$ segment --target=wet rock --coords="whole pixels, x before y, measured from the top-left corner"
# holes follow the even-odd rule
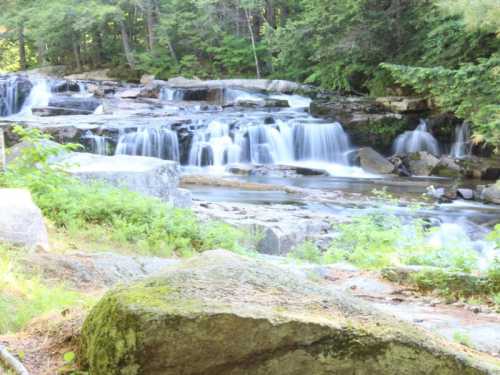
[[[83,181],[88,181],[101,180],[117,187],[124,187],[130,190],[146,195],[159,198],[164,201],[175,204],[177,199],[182,192],[178,192],[178,188],[180,173],[176,162],[163,160],[155,158],[123,155],[109,156],[81,153],[71,153],[61,161],[66,165],[70,167],[65,168],[68,172]]]
[[[432,169],[431,174],[432,175],[443,177],[461,177],[461,171],[460,167],[451,157],[447,156],[441,156],[437,165]]]
[[[460,188],[461,189],[457,189],[457,195],[463,199],[466,200],[473,200],[474,198],[474,192],[472,189]]]
[[[56,93],[73,92],[80,92],[80,87],[78,83],[78,82],[70,80],[60,80],[53,82],[51,85],[51,91]]]
[[[288,165],[281,165],[277,164],[275,165],[268,164],[264,165],[257,165],[249,166],[248,175],[256,176],[279,177],[286,177],[309,176],[323,176],[328,174],[325,170],[305,167]],[[244,172],[243,171],[240,167],[240,172]]]
[[[408,165],[411,173],[416,176],[431,176],[433,169],[437,167],[439,163],[439,159],[433,155],[429,153],[424,151],[420,151],[420,152],[409,154],[407,160]]]
[[[405,163],[405,158],[402,156],[396,155],[390,156],[387,160],[393,164],[394,168],[394,173],[395,173],[402,177],[410,177],[411,173]]]
[[[180,267],[169,267],[159,276],[111,291],[94,307],[86,319],[82,330],[81,351],[84,363],[91,374],[216,374],[220,375],[269,374],[390,374],[493,374],[500,370],[498,362],[489,357],[467,352],[409,324],[400,322],[392,316],[381,313],[372,305],[351,297],[346,293],[320,285],[284,266],[277,266],[258,259],[246,258],[221,250],[204,253],[196,258],[184,261]]]
[[[130,88],[118,94],[120,98],[125,99],[135,99],[139,97],[141,92],[141,89],[139,88]]]
[[[399,113],[416,112],[423,112],[429,110],[428,104],[426,99],[422,98],[402,97],[379,97],[375,99],[377,102],[382,104],[384,107],[393,112]]]
[[[367,147],[357,150],[357,157],[359,161],[359,164],[366,172],[380,174],[391,174],[395,168],[393,164],[377,152],[371,148]]]
[[[480,199],[488,203],[491,203],[500,204],[500,182],[497,181],[497,183],[486,187],[480,190],[480,194],[479,195]]]
[[[6,162],[8,166],[21,156],[24,150],[33,147],[32,143],[25,141],[16,144],[8,149],[6,153]],[[43,147],[47,149],[51,148],[55,149],[59,149],[62,145],[58,143],[50,140],[42,140],[39,144]],[[52,156],[49,158],[49,162],[56,162],[60,160],[65,156],[62,155],[58,155],[56,156]]]
[[[500,178],[500,158],[496,157],[484,158],[473,156],[466,159],[456,161],[462,169],[464,177],[479,179],[495,181]]]
[[[153,75],[152,75],[145,74],[141,77],[140,82],[143,85],[147,85],[151,83],[155,80],[155,76]]]
[[[37,108],[32,108],[32,114],[38,116],[42,117],[61,116],[84,115],[89,115],[95,113],[92,111],[81,109],[64,108],[56,107],[39,107]]]
[[[42,214],[39,208],[34,204],[29,191],[22,189],[0,189],[0,242],[16,245],[24,246],[30,249],[40,248],[47,251],[49,247],[48,241],[48,237]]]
[[[100,104],[101,106],[101,101],[95,98],[90,97],[86,98],[82,97],[60,96],[53,96],[49,101],[49,107],[64,108],[69,109],[86,111],[93,112]]]
[[[226,169],[229,173],[242,176],[246,176],[250,175],[254,167],[252,165],[244,164],[234,164],[227,166]]]

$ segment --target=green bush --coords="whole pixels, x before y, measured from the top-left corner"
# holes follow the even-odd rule
[[[289,257],[296,259],[307,261],[313,263],[317,263],[319,264],[324,262],[323,256],[320,249],[311,241],[306,241],[298,246],[294,247],[290,253],[289,252]]]

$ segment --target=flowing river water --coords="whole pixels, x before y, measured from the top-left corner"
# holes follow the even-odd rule
[[[444,243],[458,240],[474,248],[486,263],[498,252],[493,242],[485,239],[500,217],[500,207],[462,200],[446,203],[439,203],[423,198],[429,186],[452,188],[456,182],[450,179],[436,178],[406,178],[381,176],[366,172],[352,162],[356,148],[340,124],[315,118],[308,113],[310,99],[294,95],[273,95],[234,89],[225,89],[222,103],[216,104],[191,100],[183,89],[163,88],[159,99],[123,98],[123,90],[135,90],[135,86],[122,88],[95,103],[86,89],[90,82],[78,82],[78,91],[58,93],[52,89],[56,83],[42,79],[33,79],[33,87],[23,106],[19,108],[14,80],[3,82],[2,113],[6,122],[16,122],[48,128],[72,127],[79,130],[79,140],[91,152],[105,155],[122,154],[150,156],[178,161],[185,176],[200,175],[246,183],[261,183],[278,187],[289,186],[316,192],[306,197],[277,189],[269,190],[253,190],[248,188],[187,185],[196,201],[273,207],[293,206],[312,213],[320,212],[342,220],[356,215],[389,212],[404,218],[424,217],[437,228],[430,240]],[[394,147],[399,151],[413,151],[423,149],[439,154],[439,144],[427,131],[424,121],[414,130],[395,137]],[[309,175],[286,175],[272,171],[266,174],[241,176],[230,173],[229,165],[242,168],[252,165],[276,166],[284,165],[326,172]],[[79,109],[84,108],[90,114],[41,117],[32,114],[32,109],[66,102],[79,103]],[[469,130],[461,126],[451,152],[457,157],[463,157],[468,152],[463,138]],[[383,190],[406,203],[388,199],[381,204],[373,195],[373,190]],[[336,199],[322,199],[320,194],[341,193]],[[423,206],[416,212],[407,202],[420,202]],[[475,187],[477,181],[462,181],[461,186]]]

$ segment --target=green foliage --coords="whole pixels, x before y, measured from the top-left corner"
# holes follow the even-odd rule
[[[323,263],[323,256],[320,249],[311,241],[306,241],[298,246],[294,247],[288,256],[295,259],[302,260],[312,263],[319,263],[317,264]]]
[[[470,338],[467,334],[460,332],[456,331],[453,335],[453,341],[455,341],[455,342],[468,347],[472,347],[472,343]]]
[[[34,146],[24,148],[21,154],[0,179],[0,185],[12,187],[24,187],[30,190],[36,202],[46,217],[56,225],[74,232],[91,228],[102,228],[96,233],[109,236],[112,241],[137,245],[138,250],[144,253],[167,256],[177,253],[181,255],[190,255],[194,252],[223,247],[228,250],[243,252],[243,244],[247,239],[246,233],[224,224],[213,222],[201,224],[191,211],[172,208],[157,199],[96,182],[82,185],[78,180],[66,175],[60,168],[49,163],[50,158],[75,147],[71,145],[63,146],[47,146],[48,136],[35,129],[25,129],[17,127],[13,130],[25,141]]]

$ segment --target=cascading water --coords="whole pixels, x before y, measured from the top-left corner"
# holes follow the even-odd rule
[[[86,132],[82,138],[88,141],[90,146],[91,152],[96,154],[103,155],[108,155],[109,153],[109,141],[107,137],[94,134],[93,134],[90,130]]]
[[[34,85],[20,112],[21,115],[32,115],[32,108],[45,107],[49,106],[49,101],[53,94],[52,94],[49,81],[45,79],[38,79],[34,81]]]
[[[236,127],[231,131],[229,125],[218,121],[212,121],[206,128],[199,131],[194,135],[189,160],[189,165],[202,166],[212,165],[217,166],[239,162],[259,164],[293,163],[299,161],[316,161],[348,165],[347,155],[349,148],[349,140],[339,123],[303,123],[279,121],[276,126],[260,124],[248,124]]]
[[[167,87],[162,87],[160,90],[160,100],[165,101],[182,101],[183,99],[183,92],[180,90]]]
[[[397,137],[393,146],[395,154],[407,154],[422,151],[426,151],[439,157],[440,154],[438,141],[428,132],[426,121],[421,120],[417,128],[413,131],[407,131]]]
[[[461,159],[470,156],[472,150],[470,138],[470,126],[465,122],[455,128],[455,140],[451,150],[450,156],[454,158]]]
[[[8,77],[7,79],[0,82],[0,116],[9,116],[19,111],[18,86],[17,77]]]
[[[176,133],[169,129],[163,128],[140,128],[135,131],[122,134],[119,138],[116,150],[117,155],[121,154],[143,156],[155,157],[167,160],[179,161],[179,145],[177,135]]]

